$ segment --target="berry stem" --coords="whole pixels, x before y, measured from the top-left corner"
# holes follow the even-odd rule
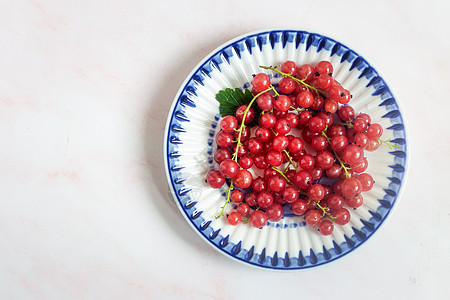
[[[292,159],[292,158],[287,150],[283,150],[283,151],[286,155],[289,161],[289,164],[293,166],[296,172],[298,172],[297,168],[295,164]]]
[[[242,119],[241,124],[238,130],[239,134],[238,135],[236,149],[232,156],[232,158],[236,163],[237,161],[239,148],[242,144],[240,141],[243,130],[245,127],[245,122],[246,116],[248,112],[252,105],[259,96],[271,90],[275,92],[276,92],[275,88],[271,85],[270,86],[267,90],[261,92],[254,96],[243,113],[244,114]]]
[[[334,224],[334,221],[336,217],[335,217],[331,214],[330,213],[325,211],[325,208],[321,206],[318,202],[316,202],[316,206],[322,210],[323,214],[324,217],[326,215],[331,218]]]
[[[389,148],[391,151],[394,147],[396,149],[400,149],[401,147],[396,143],[392,143],[390,139],[384,140],[382,140],[379,138],[376,139],[382,144],[386,144]]]
[[[273,67],[269,66],[270,67],[264,66],[259,66],[259,67],[264,69],[271,70],[278,73],[284,77],[288,77],[292,79],[296,82],[302,84],[309,90],[309,89],[313,89],[315,92],[320,93],[318,92],[323,92],[322,90],[310,85],[306,83],[305,84],[305,79],[302,80],[295,77],[287,73],[285,73],[277,69],[277,67]]]
[[[233,180],[231,180],[229,188],[225,190],[227,193],[227,197],[226,201],[222,207],[221,206],[221,211],[219,215],[215,217],[217,219],[224,215],[224,210],[227,204],[231,202],[230,198],[231,192],[234,188],[233,184]]]
[[[352,128],[353,126],[354,125],[350,122],[346,123],[334,123],[337,125],[341,125],[349,127],[347,128]]]

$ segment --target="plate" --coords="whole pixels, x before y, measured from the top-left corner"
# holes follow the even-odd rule
[[[166,125],[164,150],[166,175],[173,196],[181,212],[192,227],[209,245],[229,257],[246,264],[266,269],[289,270],[298,270],[316,267],[331,262],[348,254],[363,244],[380,228],[394,207],[404,185],[408,161],[407,140],[402,112],[396,99],[385,81],[367,60],[345,45],[324,35],[296,30],[268,30],[243,35],[224,44],[207,56],[191,73],[182,85],[173,102]],[[373,176],[375,183],[372,190],[364,193],[364,205],[351,212],[351,222],[344,226],[336,226],[332,236],[321,236],[316,229],[305,225],[304,218],[289,213],[279,222],[270,222],[261,229],[253,228],[250,224],[228,225],[224,217],[215,219],[226,199],[225,191],[210,188],[205,182],[207,172],[216,167],[213,158],[215,148],[214,137],[220,117],[218,104],[214,95],[223,88],[249,87],[253,74],[261,72],[260,65],[275,66],[287,60],[293,60],[299,65],[306,63],[314,64],[322,60],[329,60],[333,65],[335,78],[354,95],[351,104],[357,113],[364,112],[369,114],[374,122],[381,124],[384,129],[382,139],[389,139],[398,145],[399,149],[391,149],[383,144],[376,152],[366,154],[369,162],[368,172]]]

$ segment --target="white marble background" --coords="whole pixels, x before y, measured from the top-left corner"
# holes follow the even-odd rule
[[[256,299],[266,299],[293,296],[309,299],[413,299],[450,298],[450,203],[447,190],[450,166],[449,110],[450,76],[449,2],[445,1],[285,1],[281,4],[258,1],[141,1],[74,1],[2,0],[0,7],[0,299]],[[246,32],[273,27],[294,27],[332,36],[353,48],[374,64],[395,91],[408,121],[411,161],[408,180],[403,196],[385,225],[362,247],[342,259],[317,269],[293,273],[270,272],[240,264],[218,253],[197,236],[168,197],[162,154],[163,133],[169,106],[184,78],[205,55],[229,39]]]

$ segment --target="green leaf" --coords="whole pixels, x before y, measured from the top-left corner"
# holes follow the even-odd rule
[[[221,90],[217,93],[215,97],[219,104],[220,113],[221,117],[229,115],[234,115],[238,107],[245,104],[249,104],[253,98],[252,92],[248,88],[243,91],[239,88],[231,89],[230,87],[225,89]]]

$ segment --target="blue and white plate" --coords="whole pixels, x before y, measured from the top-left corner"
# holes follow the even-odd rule
[[[221,46],[205,58],[189,75],[176,96],[167,120],[164,149],[166,174],[175,200],[186,220],[203,239],[218,251],[240,262],[262,268],[282,270],[293,270],[311,268],[331,262],[351,252],[369,239],[385,221],[396,202],[404,183],[408,158],[406,134],[401,111],[389,87],[374,68],[362,57],[346,46],[326,36],[303,31],[289,30],[274,30],[253,33],[241,36]],[[288,215],[277,223],[270,222],[262,229],[253,228],[250,224],[228,225],[224,217],[215,219],[226,199],[223,191],[210,188],[205,182],[206,173],[216,165],[213,159],[214,139],[219,119],[219,103],[214,99],[217,92],[223,88],[248,87],[253,74],[261,72],[260,65],[275,66],[287,60],[294,60],[298,65],[309,63],[313,65],[322,60],[329,60],[334,66],[334,77],[354,95],[350,103],[357,113],[368,113],[374,122],[381,124],[385,130],[381,139],[388,139],[399,145],[400,149],[391,149],[383,144],[376,152],[366,154],[370,165],[367,171],[374,177],[375,184],[372,190],[364,193],[364,203],[362,207],[351,211],[351,222],[344,226],[336,226],[332,236],[321,236],[314,227],[306,226],[302,216]]]

